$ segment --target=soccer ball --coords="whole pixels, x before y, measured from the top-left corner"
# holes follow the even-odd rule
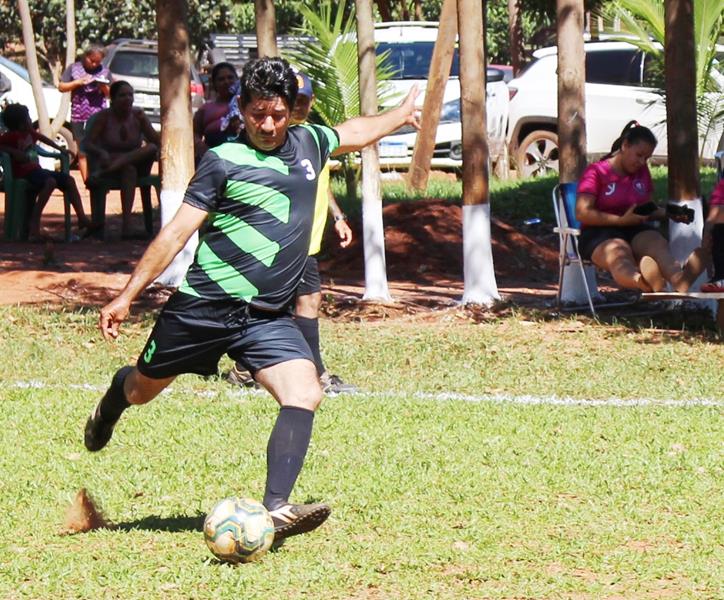
[[[230,563],[248,562],[260,559],[271,547],[274,537],[274,526],[271,516],[262,504],[252,499],[232,497],[219,501],[207,516],[204,523],[204,536],[207,546],[216,557]]]

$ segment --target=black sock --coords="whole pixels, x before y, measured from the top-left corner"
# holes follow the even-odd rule
[[[313,354],[314,361],[319,377],[326,371],[321,356],[319,336],[319,323],[317,318],[312,319],[299,316],[294,317],[298,325]]]
[[[712,229],[712,258],[714,269],[713,281],[718,281],[724,279],[724,224],[715,224]]]
[[[114,376],[111,385],[103,397],[100,404],[100,413],[103,420],[111,422],[117,421],[120,417],[124,410],[130,406],[123,390],[124,381],[133,368],[132,366],[125,366],[118,370]]]
[[[271,511],[287,503],[294,485],[303,465],[311,436],[314,415],[313,411],[299,407],[285,406],[280,409],[275,425],[269,438],[267,449],[267,479],[263,503],[266,508]]]

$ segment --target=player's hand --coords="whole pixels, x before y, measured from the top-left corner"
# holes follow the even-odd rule
[[[404,124],[410,125],[419,130],[421,129],[420,120],[421,114],[415,103],[419,93],[419,89],[417,83],[411,87],[411,88],[407,95],[400,105],[400,108],[405,115],[405,119]]]
[[[639,215],[634,212],[636,206],[632,205],[624,214],[619,217],[619,226],[633,226],[640,225],[644,223],[648,220],[648,217],[643,215]]]
[[[353,237],[352,231],[348,224],[346,220],[342,219],[344,220],[335,221],[334,225],[335,231],[340,240],[340,248],[346,248],[351,244]]]
[[[85,85],[90,84],[93,80],[93,76],[91,75],[86,75],[84,76],[77,81],[79,81],[81,85]]]
[[[118,296],[116,299],[109,303],[100,310],[99,328],[105,340],[113,340],[118,337],[120,325],[128,316],[130,309],[130,303]]]

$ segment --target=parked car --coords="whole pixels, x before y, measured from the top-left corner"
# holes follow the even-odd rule
[[[10,103],[19,103],[28,107],[30,117],[34,124],[37,124],[38,112],[33,93],[28,71],[22,66],[0,55],[0,71],[10,83],[10,89],[4,93],[0,94],[0,110]],[[53,84],[43,81],[43,93],[47,110],[51,121],[58,113],[62,95]],[[64,126],[59,132],[56,142],[73,150],[75,149],[72,134],[68,126]],[[64,121],[69,125],[70,117],[69,111]]]
[[[438,32],[438,22],[393,22],[375,24],[374,36],[378,55],[387,52],[389,66],[395,71],[389,83],[394,92],[385,105],[392,106],[399,102],[416,83],[421,91],[418,102],[423,104],[432,55]],[[444,92],[441,120],[437,133],[433,166],[444,167],[457,167],[461,164],[459,55],[457,47],[454,53],[449,80]],[[486,109],[488,136],[491,160],[495,163],[505,152],[505,132],[508,116],[509,95],[502,70],[489,69],[487,74],[486,93]],[[416,136],[414,132],[403,129],[392,136],[382,139],[380,145],[380,161],[382,165],[402,167],[409,163]]]
[[[443,104],[436,134],[435,143],[431,164],[432,167],[441,169],[458,168],[462,166],[462,133],[460,96]],[[379,141],[380,165],[390,168],[404,168],[409,166],[418,132],[411,126],[407,126]],[[505,109],[497,113],[490,111],[486,112],[490,155],[493,162],[497,161],[504,151],[505,139]],[[508,99],[507,90],[501,90],[498,83],[504,81],[504,73],[500,70],[488,67],[487,72],[487,106],[495,106],[502,94],[502,104],[507,105]]]
[[[652,86],[651,57],[632,44],[619,41],[585,42],[586,66],[585,101],[587,147],[589,160],[595,160],[609,152],[611,144],[628,121],[635,120],[653,130],[658,140],[653,162],[665,162],[667,157],[666,112],[665,102],[657,88]],[[534,59],[519,75],[508,84],[511,96],[507,137],[510,152],[521,175],[532,176],[558,170],[557,99],[557,47],[550,47],[534,51]],[[702,158],[712,159],[721,135],[724,124],[719,123],[702,142]]]
[[[107,66],[112,74],[113,80],[126,80],[134,89],[134,104],[144,110],[151,121],[156,127],[160,127],[160,92],[157,42],[152,40],[137,40],[124,38],[116,40],[106,47],[106,54],[102,63]],[[192,111],[195,112],[204,102],[204,87],[196,68],[192,66],[190,70],[190,79],[189,86],[191,97]]]

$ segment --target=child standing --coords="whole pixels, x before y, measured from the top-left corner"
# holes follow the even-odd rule
[[[42,142],[62,152],[67,152],[50,139],[34,130],[27,107],[20,104],[11,104],[3,111],[2,116],[7,131],[0,134],[0,151],[8,153],[11,157],[13,176],[27,180],[31,187],[38,190],[38,196],[31,215],[29,227],[29,240],[34,241],[41,241],[40,225],[42,212],[54,189],[57,188],[69,194],[70,201],[76,213],[80,228],[86,230],[86,235],[92,228],[92,223],[85,213],[75,181],[69,174],[47,170],[42,168],[33,149],[37,142]]]

